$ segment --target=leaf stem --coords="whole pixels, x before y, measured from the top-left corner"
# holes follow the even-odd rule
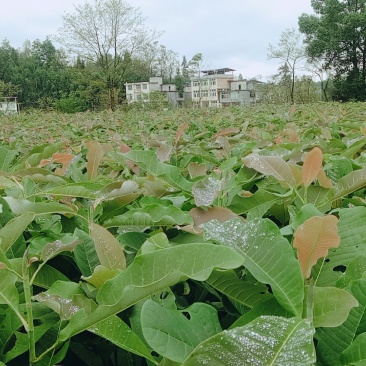
[[[29,365],[32,366],[34,365],[36,357],[36,350],[35,345],[36,341],[35,338],[34,327],[32,303],[32,288],[30,284],[29,272],[28,255],[28,250],[26,250],[23,257],[22,269],[23,271],[23,285],[25,298],[27,319],[28,327],[27,331],[29,342]]]

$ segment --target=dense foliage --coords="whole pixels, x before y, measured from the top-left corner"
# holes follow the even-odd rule
[[[186,110],[134,113],[109,112],[66,115],[53,113],[6,116],[1,119],[0,152],[0,363],[10,366],[29,363],[35,365],[73,364],[84,365],[269,365],[358,365],[365,361],[366,273],[365,197],[366,177],[364,104],[320,104],[314,105],[275,108],[263,107],[242,109]]]
[[[366,42],[366,30],[365,26],[366,12],[366,0],[313,0],[312,4],[315,14],[303,14],[299,19],[299,26],[300,30],[306,37],[305,41],[309,58],[321,60],[324,70],[330,70],[334,71],[335,87],[334,99],[343,101],[356,100],[364,101],[366,97]]]

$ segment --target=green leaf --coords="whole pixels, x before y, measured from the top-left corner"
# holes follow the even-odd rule
[[[233,323],[230,327],[230,329],[246,325],[257,318],[265,315],[291,318],[294,316],[290,312],[286,311],[278,302],[273,296],[265,301],[261,302],[255,306],[249,311],[245,313]]]
[[[278,228],[274,223],[267,219],[257,219],[244,223],[240,220],[235,219],[220,223],[216,219],[204,225],[206,239],[212,239],[235,250],[245,258],[245,266],[258,281],[270,285],[274,295],[281,305],[286,309],[296,315],[302,315],[302,306],[304,295],[303,282],[300,267],[298,262],[294,255],[293,249],[286,239],[282,237]]]
[[[193,183],[185,179],[177,167],[168,164],[162,163],[158,160],[154,151],[142,150],[131,150],[130,152],[123,154],[116,154],[112,155],[118,160],[119,160],[123,157],[134,162],[134,163],[154,176],[159,177],[163,179],[171,185],[177,188],[190,193],[192,191]]]
[[[111,270],[118,269],[126,269],[126,260],[125,256],[124,251],[121,244],[117,240],[108,230],[95,223],[91,223],[89,227],[90,229],[90,235],[94,242],[96,252],[100,261],[101,265]]]
[[[35,218],[35,214],[30,212],[25,212],[19,216],[12,219],[2,228],[0,230],[0,248],[5,254],[16,241],[26,230],[28,226]]]
[[[347,287],[349,286],[351,281],[356,280],[362,278],[366,271],[366,256],[364,255],[359,255],[361,256],[357,256],[353,259],[351,261],[347,267],[345,272],[340,276],[336,283],[336,287],[341,288]]]
[[[68,281],[68,278],[58,270],[50,265],[44,264],[38,273],[33,284],[39,287],[47,289],[51,287],[54,282],[59,281]],[[30,276],[32,276],[32,272],[30,272]]]
[[[343,352],[341,356],[341,360],[344,364],[348,365],[359,366],[365,366],[366,364],[366,333],[363,333],[358,336],[357,337],[347,349]]]
[[[18,160],[16,165],[13,167],[13,171],[19,170],[19,169],[27,167],[36,167],[40,163],[42,159],[46,159],[51,157],[54,153],[61,149],[65,142],[59,142],[59,143],[39,145],[33,149],[27,154],[22,158]]]
[[[295,179],[291,170],[291,169],[284,159],[280,157],[274,156],[264,156],[254,153],[253,153],[242,159],[244,165],[257,171],[267,176],[272,176],[279,181],[287,184],[293,188],[296,184]]]
[[[9,306],[18,316],[20,315],[18,310],[19,302],[19,294],[15,285],[15,284],[18,279],[17,275],[5,269],[0,269],[0,304],[4,304]]]
[[[239,279],[234,270],[221,271],[223,270],[214,270],[211,275],[206,281],[211,286],[226,296],[232,301],[239,303],[249,308],[252,308],[258,304],[267,300],[273,296],[268,291],[266,285],[245,279]]]
[[[217,312],[212,306],[201,303],[195,303],[183,311],[189,314],[189,319],[180,311],[173,309],[168,309],[151,300],[147,300],[142,307],[141,320],[142,331],[145,339],[152,349],[162,356],[177,362],[183,362],[185,358],[189,355],[198,344],[210,337],[221,331],[221,327],[218,318]]]
[[[128,266],[125,270],[104,284],[98,291],[97,300],[99,306],[90,317],[81,311],[75,314],[68,325],[60,332],[60,339],[65,340],[113,314],[118,313],[148,296],[175,284],[186,278],[190,278],[200,281],[206,280],[214,268],[230,269],[239,267],[243,262],[243,257],[229,248],[208,243],[203,244],[188,244],[167,248],[137,256],[132,264]]]
[[[71,237],[66,237],[65,235],[65,240],[68,242],[64,242],[61,240],[57,240],[53,242],[48,242],[43,248],[40,254],[40,257],[41,261],[46,262],[56,256],[60,253],[65,251],[69,251],[72,252],[76,246],[80,243],[80,240],[76,240],[75,238]]]
[[[78,237],[82,242],[78,245],[76,247],[74,251],[75,260],[77,265],[83,276],[88,277],[86,276],[91,276],[96,266],[100,264],[100,261],[96,252],[93,239],[84,231],[77,228],[74,232],[74,235]]]
[[[145,206],[142,208],[131,209],[126,213],[105,221],[104,225],[107,227],[120,226],[148,226],[146,227],[155,226],[189,225],[193,223],[193,219],[189,214],[172,205],[167,207],[159,204],[151,204]]]
[[[340,357],[345,350],[350,347],[356,336],[360,331],[361,322],[366,314],[366,279],[361,279],[352,282],[350,288],[351,292],[358,302],[360,306],[352,308],[346,321],[336,328],[317,328],[316,337],[318,339],[317,352],[319,358],[319,362],[326,365],[342,365],[339,361]]]
[[[341,178],[335,186],[335,193],[331,199],[334,200],[341,198],[359,189],[360,189],[366,185],[366,167],[352,172]]]
[[[313,268],[312,277],[317,279],[315,285],[321,287],[330,287],[334,286],[342,275],[343,271],[347,269],[353,259],[360,255],[366,255],[366,228],[364,224],[366,220],[366,207],[354,207],[350,209],[347,208],[339,210],[339,214],[338,233],[341,239],[339,247],[330,250],[326,259],[318,261],[318,262]]]
[[[14,159],[17,154],[17,151],[13,150],[10,150],[2,146],[0,146],[0,171],[6,171],[6,172],[10,170],[11,163],[12,163]]]
[[[347,318],[351,309],[359,305],[358,301],[348,292],[344,290],[333,287],[314,287],[314,297],[313,320],[314,327],[336,327],[342,324]]]
[[[18,184],[14,182],[14,181],[7,178],[3,176],[0,176],[0,190],[11,187],[18,187]]]
[[[183,363],[182,366],[199,366],[204,365],[227,366],[244,366],[263,365],[282,366],[286,365],[307,366],[316,362],[313,341],[314,330],[307,320],[295,318],[290,319],[271,316],[263,316],[244,326],[236,328],[220,333],[201,343]]]
[[[256,218],[261,218],[274,204],[282,199],[282,198],[275,194],[266,191],[262,189],[260,189],[252,195],[248,197],[244,197],[236,195],[233,199],[229,207],[234,213],[241,215],[247,213],[251,219]]]
[[[33,202],[26,200],[22,199],[18,199],[11,197],[4,197],[5,202],[6,201],[14,215],[20,215],[26,213],[42,214],[53,213],[75,213],[75,211],[71,208],[69,206],[54,202],[49,203],[43,202]]]
[[[303,205],[300,210],[296,215],[293,220],[292,225],[293,230],[295,230],[307,220],[314,216],[323,216],[323,215],[313,204],[309,203],[304,205]]]
[[[118,317],[114,316],[100,322],[94,326],[88,329],[88,331],[106,339],[112,343],[126,350],[135,354],[143,357],[150,361],[154,364],[157,364],[156,360],[151,355],[149,350],[142,341],[131,329],[131,328]]]

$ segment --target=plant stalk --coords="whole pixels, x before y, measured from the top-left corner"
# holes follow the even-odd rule
[[[32,366],[35,364],[36,354],[36,350],[35,345],[36,341],[35,339],[34,324],[32,304],[32,288],[30,284],[29,272],[28,257],[28,250],[24,253],[23,262],[23,284],[25,299],[28,328],[27,332],[29,341],[29,365]]]

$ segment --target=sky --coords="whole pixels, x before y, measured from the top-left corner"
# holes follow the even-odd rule
[[[202,53],[205,61],[206,68],[222,68],[226,67],[234,69],[236,75],[241,74],[245,78],[257,78],[263,80],[276,73],[280,64],[278,60],[268,60],[268,44],[276,45],[285,29],[298,28],[298,18],[302,13],[312,14],[311,0],[154,0],[126,0],[129,4],[140,9],[142,15],[146,18],[145,23],[147,27],[164,32],[159,39],[159,43],[178,53],[181,59],[184,54],[188,61],[195,53]],[[18,0],[14,1],[1,1],[0,22],[0,42],[7,39],[14,48],[20,48],[25,40],[33,41],[37,39],[41,41],[57,33],[62,24],[62,15],[75,13],[75,6],[84,4],[85,0]]]

